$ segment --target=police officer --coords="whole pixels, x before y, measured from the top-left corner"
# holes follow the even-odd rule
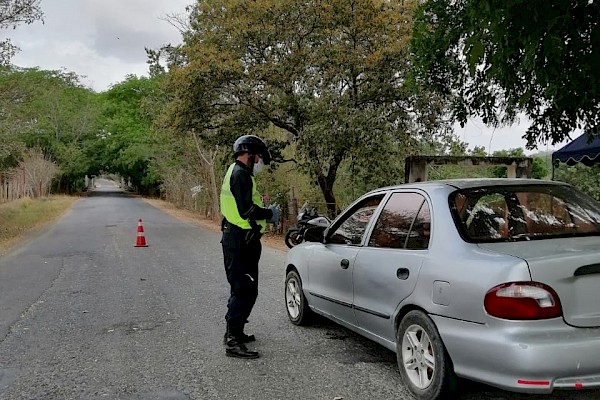
[[[258,265],[262,248],[260,239],[268,221],[277,225],[279,218],[279,210],[274,206],[262,208],[262,198],[257,190],[254,176],[266,165],[270,164],[271,156],[263,140],[253,135],[245,135],[238,138],[233,145],[235,161],[228,169],[223,182],[220,198],[221,211],[223,215],[222,228],[222,245],[226,275],[231,288],[228,303],[228,310],[225,317],[227,325],[224,340],[227,356],[242,358],[259,358],[259,353],[248,349],[245,344],[255,340],[254,335],[244,334],[244,327],[255,303],[258,293]]]

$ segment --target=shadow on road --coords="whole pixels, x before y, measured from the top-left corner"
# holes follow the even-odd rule
[[[600,398],[600,390],[555,391],[553,394],[536,395],[519,393],[514,393],[505,391],[486,385],[462,379],[458,380],[458,388],[455,399],[458,400],[478,400],[482,399],[493,400],[568,400],[596,399]]]
[[[313,324],[307,328],[323,331],[327,338],[333,340],[345,340],[348,348],[352,350],[337,356],[342,363],[352,363],[365,362],[385,365],[396,364],[396,354],[381,346],[323,317],[317,316]],[[452,400],[571,400],[585,400],[600,399],[600,390],[555,391],[552,395],[536,395],[508,392],[483,384],[460,378],[457,383],[457,390],[453,395]]]

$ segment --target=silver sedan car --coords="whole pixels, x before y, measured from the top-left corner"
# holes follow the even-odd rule
[[[286,263],[285,298],[289,320],[298,326],[307,323],[316,312],[396,352],[402,380],[417,399],[425,400],[447,398],[457,376],[518,392],[549,393],[556,389],[600,388],[600,204],[569,185],[555,182],[514,179],[476,179],[422,182],[378,189],[359,198],[326,228],[315,228],[305,236],[307,241],[289,251]]]

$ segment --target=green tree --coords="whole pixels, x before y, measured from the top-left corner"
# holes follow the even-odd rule
[[[413,43],[419,81],[452,98],[454,117],[464,124],[470,115],[480,115],[485,123],[493,125],[513,122],[519,113],[524,113],[532,122],[525,135],[528,148],[534,148],[537,141],[556,143],[563,141],[576,128],[590,129],[600,123],[600,2],[587,0],[466,0],[462,1],[442,0],[425,0],[416,15]]]
[[[40,7],[41,0],[2,0],[0,3],[0,30],[14,29],[21,24],[30,24],[43,18],[43,13]],[[8,65],[12,57],[18,49],[8,38],[0,41],[0,65]]]
[[[418,147],[421,137],[428,137],[443,125],[444,103],[434,95],[413,85],[409,78],[410,62],[409,42],[412,14],[416,3],[411,1],[357,0],[335,0],[325,3],[319,1],[263,0],[250,2],[235,0],[200,0],[191,11],[190,31],[184,33],[184,46],[179,50],[186,60],[168,66],[173,98],[167,110],[165,123],[182,134],[197,135],[203,142],[227,144],[228,149],[235,137],[243,133],[260,133],[272,125],[287,133],[287,142],[295,144],[295,159],[319,187],[331,213],[335,213],[339,206],[334,193],[334,185],[343,162],[347,160],[353,165],[381,166],[387,175],[393,175],[386,160],[399,149],[405,154]]]
[[[46,71],[33,68],[26,69],[4,68],[0,74],[0,106],[5,117],[0,122],[0,140],[8,145],[0,153],[0,161],[5,168],[16,164],[25,148],[39,147],[47,156],[56,162],[61,170],[58,179],[60,189],[66,191],[77,190],[83,183],[83,177],[89,168],[89,161],[83,150],[83,144],[90,140],[95,140],[95,94],[90,90],[80,85],[78,77],[72,73],[61,71]]]
[[[532,178],[535,179],[544,179],[548,178],[549,172],[549,170],[544,159],[540,157],[533,157],[532,174]]]
[[[470,150],[470,155],[483,157],[487,156],[487,152],[484,146],[475,146],[473,150],[471,152]]]
[[[600,201],[600,166],[595,166],[589,167],[582,164],[577,164],[573,166],[567,166],[564,164],[560,164],[555,170],[555,180],[566,182],[573,185],[594,198]]]
[[[128,76],[125,80],[114,85],[108,90],[100,95],[100,104],[101,112],[97,124],[99,129],[96,135],[99,140],[96,144],[90,157],[95,157],[95,163],[96,173],[105,172],[117,173],[132,184],[138,191],[144,193],[157,192],[161,179],[155,168],[151,167],[152,159],[161,148],[160,140],[153,130],[154,119],[161,107],[164,93],[160,90],[159,85],[160,78],[152,78]]]
[[[18,80],[14,79],[13,69],[7,67],[0,67],[0,109],[2,116],[0,119],[0,172],[16,165],[20,156],[26,147],[25,143],[19,135],[22,121],[19,115],[18,107],[21,97],[21,89]]]

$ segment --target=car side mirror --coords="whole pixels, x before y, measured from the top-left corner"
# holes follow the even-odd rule
[[[325,236],[324,234],[326,229],[325,227],[315,226],[316,227],[311,227],[306,230],[304,234],[304,240],[310,242],[319,242],[323,243],[325,240]]]

